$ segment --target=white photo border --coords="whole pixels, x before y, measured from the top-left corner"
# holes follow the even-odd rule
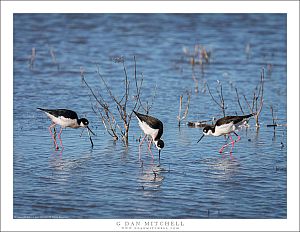
[[[245,230],[256,231],[294,231],[299,229],[299,1],[293,1],[143,1],[60,1],[1,1],[1,8],[1,222],[1,226],[4,231],[118,231],[127,231],[125,226],[131,223],[146,223],[150,222],[167,223],[176,223],[180,231],[241,231]],[[13,219],[13,90],[13,13],[287,13],[287,117],[288,124],[293,126],[287,132],[288,143],[287,148],[288,155],[287,164],[287,205],[287,219],[221,219],[152,220],[95,219]]]

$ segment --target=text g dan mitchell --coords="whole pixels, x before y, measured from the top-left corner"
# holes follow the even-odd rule
[[[120,221],[116,222],[116,224],[119,228],[120,226],[122,230],[167,230],[165,229],[172,230],[177,230],[183,227],[184,225],[183,221],[178,221],[174,220],[168,221],[169,220],[165,221]]]

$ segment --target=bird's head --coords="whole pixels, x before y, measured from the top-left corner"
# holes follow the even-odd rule
[[[159,152],[159,160],[160,158],[161,149],[164,148],[164,144],[163,140],[159,139],[160,140],[154,141],[154,142]]]
[[[79,123],[80,127],[87,127],[89,123],[89,121],[85,118],[81,118],[80,120],[79,118]]]
[[[161,140],[156,141],[155,143],[158,150],[162,150],[160,149],[164,148],[164,144],[163,140],[159,139]]]
[[[95,135],[92,131],[88,126],[89,125],[89,121],[85,118],[82,118],[78,120],[78,123],[80,127],[82,127],[87,128],[88,132],[90,132],[94,135]]]
[[[213,132],[213,127],[209,125],[208,125],[204,127],[203,132],[204,135],[211,135]]]
[[[208,125],[204,127],[203,130],[203,134],[199,140],[196,142],[199,143],[205,135],[209,135],[213,134],[214,128],[213,126],[209,125]]]

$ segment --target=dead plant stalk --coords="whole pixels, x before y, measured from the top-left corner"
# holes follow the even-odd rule
[[[132,106],[130,110],[128,108],[128,104],[130,101],[130,83],[127,72],[124,59],[120,59],[117,63],[122,63],[125,80],[124,81],[124,93],[120,100],[116,96],[109,87],[106,81],[100,72],[100,67],[97,63],[97,75],[100,79],[102,84],[103,84],[108,95],[108,99],[105,99],[100,92],[96,93],[86,81],[84,75],[83,70],[81,70],[81,77],[83,82],[89,90],[92,96],[96,102],[95,106],[93,107],[93,111],[100,117],[101,121],[109,135],[113,137],[115,141],[121,136],[123,142],[128,146],[128,141],[130,125],[134,109],[135,111],[139,105],[140,99],[139,101],[143,81],[141,80],[139,85],[138,83],[136,71],[136,60],[134,56],[134,79],[136,88],[135,101],[130,105]],[[120,126],[119,122],[116,119],[116,114],[118,114],[123,126]],[[108,102],[112,102],[109,105]],[[117,113],[114,109],[117,109]]]
[[[189,108],[190,102],[190,95],[188,92],[187,97],[187,101],[185,111],[182,117],[181,115],[182,109],[183,95],[180,95],[179,108],[179,113],[177,117],[178,122],[178,126],[180,127],[181,121],[185,119],[187,116]]]
[[[258,128],[260,127],[259,118],[260,114],[262,111],[264,100],[263,98],[264,94],[264,68],[262,68],[261,72],[261,76],[260,81],[258,85],[254,91],[252,101],[252,105],[251,107],[245,95],[244,94],[244,98],[250,111],[254,114],[254,116],[256,123],[256,127]],[[258,92],[257,90],[258,87]]]

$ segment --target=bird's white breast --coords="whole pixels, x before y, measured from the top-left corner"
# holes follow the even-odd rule
[[[46,113],[47,115],[52,121],[53,122],[58,125],[59,125],[64,128],[66,127],[77,128],[80,126],[77,123],[77,119],[74,119],[66,118],[62,116],[56,117],[48,113]]]
[[[218,126],[215,127],[215,133],[212,135],[217,136],[224,135],[232,132],[236,130],[236,128],[233,122],[232,122],[228,124],[225,124]]]
[[[150,135],[153,139],[153,141],[156,136],[158,132],[158,129],[154,129],[150,127],[147,123],[142,121],[138,119],[140,128],[142,129],[145,134]]]

